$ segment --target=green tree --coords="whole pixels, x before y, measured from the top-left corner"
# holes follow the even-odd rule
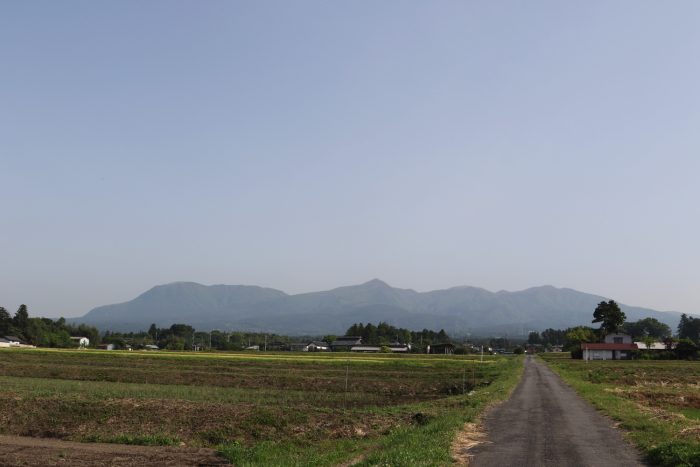
[[[558,330],[549,328],[541,333],[542,343],[546,345],[564,345],[566,338],[566,331],[562,330]]]
[[[622,331],[637,338],[642,338],[646,336],[661,340],[672,335],[670,327],[654,318],[647,318],[641,319],[635,322],[626,322],[622,327]]]
[[[155,324],[156,323],[152,323],[149,328],[148,333],[150,335],[154,342],[156,342],[158,338],[158,329]]]
[[[0,337],[4,335],[9,334],[12,323],[12,319],[10,315],[4,307],[0,307]]]
[[[325,335],[322,340],[327,343],[330,344],[336,340],[338,336],[334,335]]]
[[[534,345],[537,344],[541,344],[542,342],[542,338],[539,332],[535,331],[531,331],[528,336],[528,344]]]
[[[679,339],[689,339],[697,343],[700,343],[700,318],[694,318],[682,313],[678,327],[678,335]]]
[[[573,328],[566,329],[565,340],[566,340],[565,347],[567,350],[572,351],[579,347],[581,343],[590,342],[594,342],[596,339],[596,335],[595,330],[589,327],[581,326]]]
[[[29,320],[28,310],[26,305],[22,303],[19,307],[13,319],[13,324],[20,332],[24,334],[26,332]]]
[[[642,342],[644,343],[645,347],[647,350],[651,348],[651,347],[655,342],[656,341],[654,337],[647,335],[642,337]]]
[[[697,359],[700,349],[700,347],[691,340],[686,338],[682,338],[676,345],[674,352],[679,359]]]
[[[607,302],[601,301],[596,308],[593,314],[594,319],[593,319],[592,323],[602,323],[600,328],[605,334],[617,333],[625,321],[626,316],[625,315],[614,300],[611,300]]]

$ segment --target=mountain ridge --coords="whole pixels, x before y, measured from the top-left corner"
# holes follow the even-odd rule
[[[360,284],[338,287],[324,291],[289,294],[276,289],[251,285],[204,285],[196,282],[180,281],[154,286],[130,301],[97,307],[82,316],[68,321],[93,325],[103,330],[134,331],[146,329],[152,322],[163,328],[177,322],[190,324],[199,329],[241,330],[278,333],[291,335],[341,333],[353,323],[385,321],[397,326],[415,329],[445,329],[448,333],[485,335],[494,333],[516,335],[524,335],[529,331],[591,324],[592,314],[598,302],[609,298],[568,288],[558,288],[551,285],[536,286],[518,291],[492,291],[474,286],[460,286],[423,292],[393,287],[378,278]],[[619,304],[630,321],[652,316],[675,329],[681,313]]]

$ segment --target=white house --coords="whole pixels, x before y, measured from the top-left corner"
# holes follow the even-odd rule
[[[9,348],[10,346],[10,342],[6,339],[2,337],[0,337],[0,348]]]
[[[313,341],[307,345],[307,350],[311,352],[318,351],[329,351],[330,349],[328,343],[321,341]]]
[[[20,339],[14,336],[4,336],[4,340],[6,340],[9,344],[9,346],[14,347],[18,347],[22,345],[23,343]]]
[[[582,343],[581,346],[583,354],[583,360],[611,360],[628,359],[630,356],[630,352],[638,349],[637,345],[633,342],[631,336],[624,334],[616,333],[618,334],[609,334],[605,336],[604,342],[600,343]]]

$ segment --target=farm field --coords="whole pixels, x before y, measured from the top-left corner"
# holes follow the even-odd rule
[[[635,360],[631,361],[586,361],[569,359],[567,354],[543,354],[542,358],[569,384],[588,401],[617,421],[622,429],[627,431],[627,436],[647,455],[647,459],[652,465],[673,466],[700,466],[700,362],[690,361]]]
[[[518,380],[523,361],[516,357],[487,357],[483,363],[475,356],[450,356],[316,353],[211,353],[69,351],[34,349],[0,350],[0,434],[75,441],[215,449],[235,465],[443,465],[451,463],[450,446],[457,431],[481,412],[487,403],[505,398]]]

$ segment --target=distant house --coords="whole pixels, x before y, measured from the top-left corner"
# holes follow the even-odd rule
[[[552,352],[563,352],[563,345],[553,345],[551,349]]]
[[[10,341],[2,337],[0,337],[0,348],[9,348],[10,346]]]
[[[252,346],[245,347],[244,350],[258,351],[260,350],[260,346],[258,345],[250,345]]]
[[[330,350],[328,343],[321,341],[313,341],[308,344],[307,349],[309,352],[328,351]]]
[[[336,339],[331,345],[331,349],[334,351],[350,351],[354,347],[358,346],[362,346],[362,338],[358,336],[343,336]]]
[[[582,343],[581,346],[584,360],[614,360],[629,359],[632,351],[638,350],[637,346],[632,340],[631,336],[625,334],[618,333],[614,334],[609,334],[605,336],[604,342],[600,343]]]
[[[109,343],[111,344],[100,344],[96,346],[97,349],[102,350],[106,350],[111,351],[116,349],[115,344]]]
[[[83,337],[73,336],[75,337],[70,337],[70,340],[74,343],[80,348],[84,348],[88,346],[90,342],[88,337]]]
[[[300,352],[304,352],[329,351],[328,343],[317,341],[313,341],[308,343],[291,343],[287,345],[288,350],[293,351]]]
[[[453,354],[455,349],[455,345],[451,343],[440,343],[427,346],[427,354]]]
[[[17,337],[13,336],[4,336],[4,338],[9,344],[9,346],[14,347],[18,347],[25,344],[22,340]]]

